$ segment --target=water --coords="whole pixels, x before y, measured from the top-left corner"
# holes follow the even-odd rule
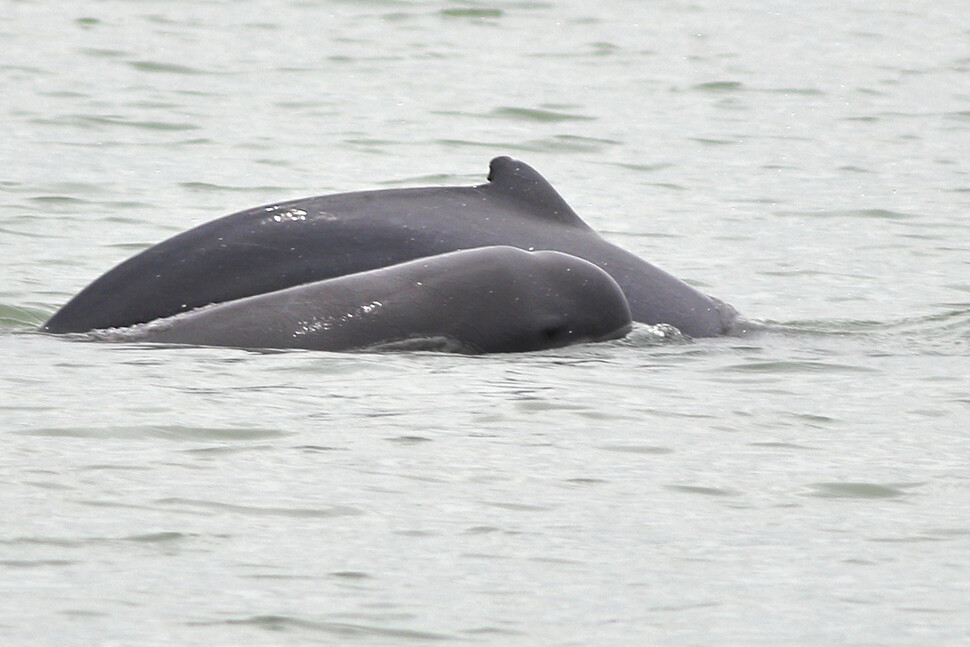
[[[970,641],[970,377],[970,169],[970,21],[962,3],[790,3],[560,2],[4,2],[0,24],[0,169],[0,421],[0,634],[5,645],[212,644],[845,644],[961,644]],[[664,338],[642,327],[629,340],[534,354],[476,357],[411,354],[261,353],[70,342],[30,332],[88,281],[149,244],[213,217],[264,203],[343,190],[482,182],[490,156],[509,153],[534,165],[603,234],[767,324],[758,335],[691,342]]]

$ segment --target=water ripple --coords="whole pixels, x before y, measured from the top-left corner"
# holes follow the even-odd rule
[[[636,444],[612,444],[608,445],[602,445],[598,448],[608,451],[613,452],[633,454],[639,454],[660,455],[673,453],[674,450],[668,447]]]
[[[734,372],[769,373],[815,373],[848,372],[870,373],[879,372],[875,369],[864,366],[812,360],[797,361],[793,360],[776,360],[774,361],[751,361],[724,367],[718,370]]]
[[[665,487],[670,490],[686,493],[706,496],[729,497],[738,496],[740,492],[727,488],[721,488],[700,486],[678,485],[669,485]]]
[[[691,87],[691,90],[705,92],[731,92],[744,89],[744,85],[740,82],[732,81],[722,81],[720,82],[710,82],[698,84]]]
[[[32,330],[41,325],[51,315],[47,310],[36,307],[30,307],[11,305],[0,303],[0,331],[11,331]]]
[[[187,66],[178,64],[164,63],[153,61],[131,61],[127,64],[136,70],[145,72],[190,75],[197,75],[207,73],[202,70]]]
[[[160,499],[155,502],[160,505],[177,507],[185,511],[195,510],[201,508],[205,510],[227,512],[241,514],[248,516],[276,516],[306,518],[328,518],[348,516],[358,516],[366,513],[362,510],[348,506],[335,506],[316,508],[283,508],[239,505],[205,500],[189,499],[173,497]]]
[[[907,496],[906,489],[922,484],[910,484],[906,485],[894,484],[885,484],[858,482],[823,482],[811,484],[812,491],[811,496],[822,498],[857,499],[874,499],[897,498]]]
[[[548,109],[536,108],[502,107],[494,110],[490,113],[492,116],[511,119],[521,121],[531,121],[543,123],[553,123],[573,121],[592,121],[597,118],[591,116],[567,113]]]
[[[189,623],[198,626],[209,626],[221,624],[230,625],[249,625],[275,632],[283,632],[297,629],[314,631],[332,635],[345,639],[367,637],[389,638],[415,640],[454,640],[455,637],[447,634],[401,629],[384,626],[309,620],[300,617],[281,615],[255,615],[240,618],[217,621]]]
[[[486,19],[493,19],[502,17],[503,13],[502,9],[486,8],[479,8],[469,7],[467,8],[460,8],[444,9],[439,11],[439,15],[448,18],[465,18],[481,20]]]
[[[131,425],[133,426],[77,427],[45,427],[23,430],[15,432],[26,436],[115,439],[140,439],[151,438],[171,440],[224,441],[248,441],[283,437],[289,434],[280,430],[265,428],[246,428],[240,427],[224,428],[191,427],[171,425]]]

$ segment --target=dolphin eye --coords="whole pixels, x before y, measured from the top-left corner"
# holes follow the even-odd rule
[[[540,330],[540,335],[547,340],[553,340],[561,337],[567,330],[562,326],[555,326],[551,325],[545,327]]]

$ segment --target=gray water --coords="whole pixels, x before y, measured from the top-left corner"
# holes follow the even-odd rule
[[[396,1],[0,2],[0,434],[0,643],[7,645],[237,645],[374,644],[617,645],[672,644],[940,645],[970,643],[970,165],[970,17],[963,2],[486,2]],[[691,342],[642,326],[627,340],[532,354],[471,357],[424,353],[274,353],[87,343],[40,335],[32,330],[89,281],[142,248],[199,223],[255,205],[344,190],[483,182],[492,155],[511,154],[537,167],[596,230],[767,325],[759,334]]]

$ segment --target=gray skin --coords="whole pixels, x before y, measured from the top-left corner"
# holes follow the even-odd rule
[[[251,348],[295,348],[335,351],[375,348],[421,349],[473,353],[534,351],[621,337],[631,329],[632,321],[626,299],[616,282],[600,268],[582,259],[553,251],[529,252],[510,247],[488,247],[449,253],[388,267],[307,284],[219,304],[121,330],[99,331],[95,337],[110,340]]]
[[[598,236],[570,207],[541,175],[524,163],[503,156],[492,160],[487,184],[470,187],[442,187],[370,191],[321,196],[255,208],[206,223],[153,246],[107,272],[75,296],[40,328],[51,333],[85,332],[93,329],[130,326],[205,306],[463,249],[504,244],[526,250],[556,250],[591,261],[611,275],[624,291],[635,321],[651,324],[667,323],[692,337],[716,336],[729,331],[736,318],[735,310]]]

